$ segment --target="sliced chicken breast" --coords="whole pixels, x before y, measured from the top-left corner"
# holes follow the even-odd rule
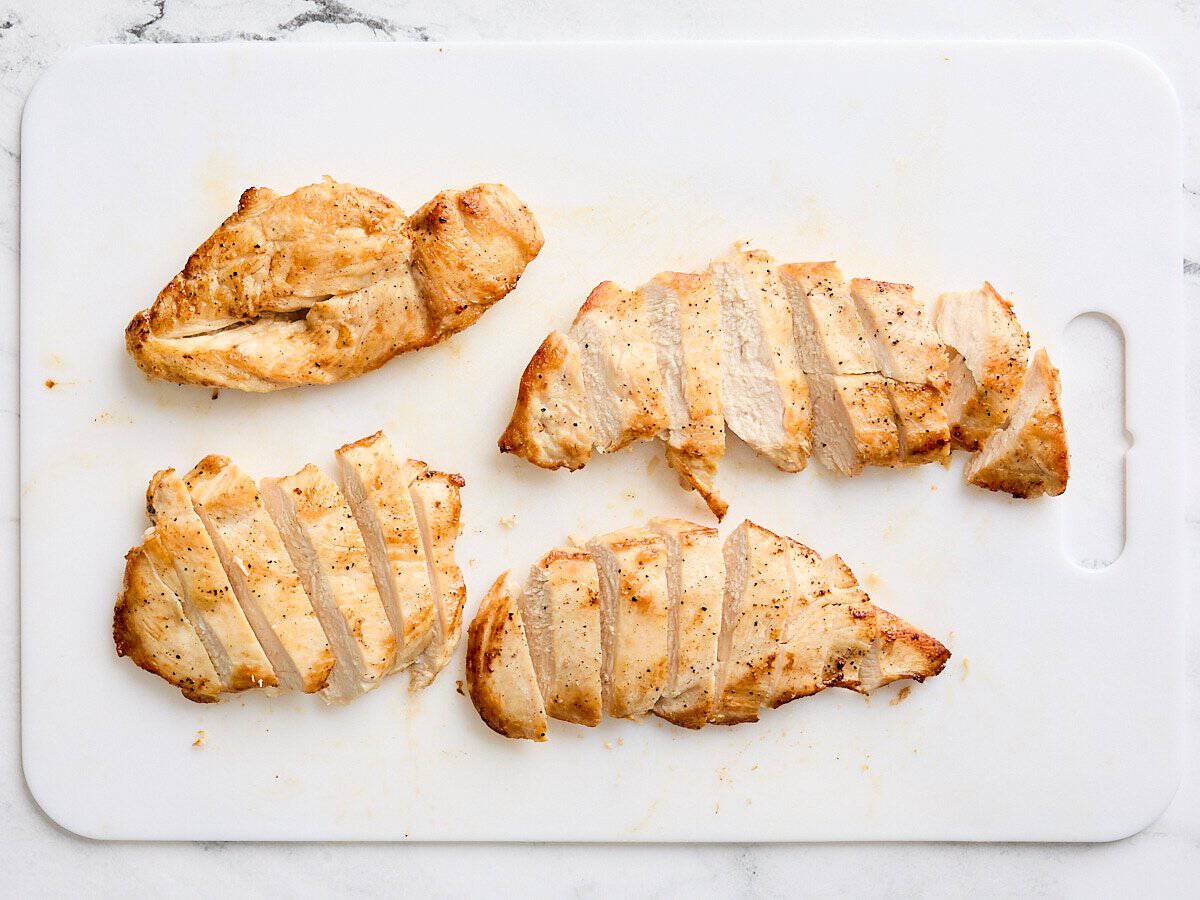
[[[829,653],[829,632],[833,624],[826,612],[832,591],[820,555],[800,542],[784,537],[793,592],[771,697],[766,705],[775,708],[794,699],[812,695],[824,689],[826,664]]]
[[[595,440],[595,450],[612,453],[635,441],[651,439],[668,429],[670,424],[649,313],[640,294],[624,290],[611,282],[604,282],[593,290],[579,311],[570,332],[582,349],[584,396]]]
[[[1070,471],[1069,453],[1062,414],[1059,372],[1052,364],[1045,349],[1038,349],[1012,409],[1009,423],[987,439],[979,453],[968,462],[965,473],[968,482],[990,490],[1007,492],[1018,498],[1060,495],[1065,491]]]
[[[555,331],[546,338],[528,365],[522,377],[512,418],[499,442],[500,451],[513,453],[543,468],[577,470],[591,459],[595,438],[586,402],[582,351],[578,343],[568,335]]]
[[[660,699],[668,677],[670,650],[670,598],[668,586],[668,550],[662,538],[646,528],[630,527],[595,538],[588,545],[599,573],[601,607],[602,673],[602,694],[605,713],[617,717],[636,717],[651,711]]]
[[[113,634],[118,656],[127,656],[139,667],[164,679],[181,690],[184,696],[196,702],[214,702],[222,691],[222,681],[196,631],[184,612],[180,597],[159,578],[142,547],[135,547],[127,553],[123,585],[114,611]]]
[[[927,317],[924,306],[913,297],[913,286],[862,279],[851,279],[850,292],[863,323],[876,361],[884,378],[897,424],[901,462],[907,466],[946,460],[950,451],[949,424],[945,404],[949,383],[947,351]]]
[[[842,559],[835,555],[823,559],[822,564],[831,592],[822,615],[828,624],[826,630],[827,649],[824,678],[825,685],[847,688],[863,694],[898,680],[911,679],[920,682],[941,672],[950,656],[949,651],[940,643],[887,611],[874,606]]]
[[[758,721],[758,709],[772,699],[780,645],[786,633],[792,590],[786,547],[780,537],[746,520],[726,539],[723,550],[726,574],[721,631],[719,640],[717,689],[719,699],[710,718],[711,722],[728,725]]]
[[[977,450],[990,435],[1007,422],[1021,386],[1029,355],[1029,338],[1018,322],[1011,306],[987,281],[976,291],[942,294],[934,310],[934,325],[940,337],[952,350],[949,374],[951,385],[947,400],[947,412],[955,445],[968,450]]]
[[[184,483],[172,468],[154,474],[147,492],[147,508],[162,555],[158,559],[151,555],[151,563],[160,573],[172,568],[178,579],[178,594],[187,618],[194,626],[227,691],[276,686],[278,681],[272,667],[234,594],[217,552],[193,506]]]
[[[813,422],[807,384],[801,369],[792,333],[791,310],[774,262],[764,250],[736,250],[709,267],[720,299],[721,347],[721,394],[725,419],[732,431],[757,451],[768,457],[781,471],[796,472],[804,468],[811,450]]]
[[[484,722],[501,736],[545,741],[547,728],[546,714],[532,663],[517,599],[520,592],[520,585],[506,572],[495,583],[487,594],[469,628],[466,658],[466,682],[469,696]]]
[[[373,435],[342,447],[335,452],[346,497],[364,541],[375,583],[398,641],[395,669],[406,668],[427,648],[434,636],[437,616],[426,555],[406,472],[389,439],[380,431]]]
[[[335,662],[323,630],[273,522],[267,514],[254,481],[224,456],[207,456],[184,478],[195,508],[210,537],[242,609],[271,664],[282,688],[310,693],[322,689]]]
[[[346,702],[378,686],[379,679],[393,669],[398,643],[375,585],[365,545],[348,504],[334,482],[311,463],[291,477],[265,479],[261,485],[266,508],[274,521],[325,632],[336,661],[322,696],[333,702]]]
[[[640,289],[649,315],[660,370],[663,376],[664,392],[670,425],[666,455],[669,464],[679,474],[681,484],[699,492],[719,521],[729,506],[716,492],[715,477],[725,446],[724,417],[721,399],[721,303],[712,274],[695,275],[669,272],[659,274]]]
[[[832,261],[783,265],[777,270],[790,302],[799,359],[812,395],[814,424],[813,443],[816,454],[825,466],[846,475],[859,475],[867,465],[895,465],[900,459],[900,440],[886,383],[875,360],[865,327],[839,268]]]
[[[414,507],[427,563],[435,613],[432,637],[427,647],[416,659],[411,670],[410,683],[414,691],[427,686],[448,663],[460,640],[466,589],[462,573],[455,559],[455,545],[461,530],[461,506],[460,489],[466,484],[462,476],[428,469],[424,462],[408,460],[402,466]]]
[[[599,725],[602,709],[601,669],[602,665],[600,596],[597,570],[590,553],[576,547],[562,547],[551,551],[533,567],[520,599],[523,621],[547,714],[555,719],[591,726]]]
[[[649,525],[666,543],[668,554],[669,629],[670,633],[668,676],[662,695],[654,708],[655,714],[677,725],[695,729],[707,724],[716,695],[717,658],[725,577],[724,559],[717,530],[679,519],[655,519]]]

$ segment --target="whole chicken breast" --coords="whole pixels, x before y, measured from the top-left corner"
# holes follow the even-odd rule
[[[327,384],[370,372],[399,353],[431,345],[464,328],[509,291],[543,244],[540,228],[526,207],[503,185],[480,184],[465,191],[444,191],[409,218],[391,201],[376,191],[327,179],[281,196],[266,188],[252,188],[243,193],[236,211],[194,252],[181,272],[161,291],[151,307],[138,313],[126,328],[126,346],[138,366],[149,375],[171,381],[262,392],[303,384]]]

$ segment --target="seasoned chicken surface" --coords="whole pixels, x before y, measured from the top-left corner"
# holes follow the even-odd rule
[[[595,538],[587,545],[599,574],[601,624],[602,672],[602,692],[604,711],[613,717],[637,717],[653,709],[661,697],[667,682],[670,656],[670,597],[667,581],[668,549],[662,538],[648,528],[632,527]]]
[[[698,728],[706,724],[717,696],[717,664],[725,570],[721,544],[716,530],[680,519],[653,519],[649,526],[662,537],[668,548],[668,573],[670,650],[668,678],[661,697],[654,708],[654,714],[683,727]]]
[[[126,329],[126,346],[138,366],[149,375],[171,381],[264,392],[296,385],[333,383],[371,371],[398,354],[434,344],[466,327],[511,290],[544,241],[531,212],[503,185],[481,184],[463,191],[444,191],[410,217],[380,193],[327,179],[282,196],[262,187],[244,192],[236,211],[194,252],[181,272],[161,291],[151,307],[138,313]]]
[[[471,700],[484,722],[496,732],[506,737],[545,741],[547,728],[546,713],[530,654],[518,600],[520,584],[506,572],[498,579],[484,599],[469,628],[466,656],[466,683]]]
[[[147,508],[155,541],[143,543],[160,578],[173,585],[226,690],[233,691],[277,685],[277,678],[237,599],[214,546],[194,507],[183,480],[171,468],[154,474],[147,492]]]
[[[870,466],[897,467],[947,461],[952,447],[975,449],[1008,420],[1024,374],[1029,342],[1008,305],[986,281],[981,291],[942,295],[932,316],[909,285],[858,278],[847,281],[835,261],[777,264],[765,251],[737,248],[699,274],[663,272],[632,292],[605,281],[591,292],[568,335],[554,331],[541,345],[522,375],[513,414],[498,446],[544,468],[581,469],[596,452],[613,452],[637,440],[663,437],[668,462],[684,487],[696,490],[719,521],[729,508],[718,487],[717,469],[725,451],[725,427],[783,471],[800,471],[811,453],[836,474],[857,476]]]
[[[335,662],[321,625],[276,527],[268,515],[254,481],[224,456],[207,456],[184,478],[192,501],[216,549],[236,597],[274,669],[282,687],[311,693],[323,687]]]
[[[546,716],[584,725],[597,725],[601,714],[636,718],[650,712],[686,728],[757,721],[760,708],[773,708],[834,686],[865,693],[903,678],[919,681],[940,674],[951,654],[941,643],[873,604],[839,556],[824,557],[798,542],[745,521],[720,545],[716,530],[678,519],[657,519],[647,528],[626,528],[588,542],[586,553],[575,546],[554,549],[534,568],[523,589],[507,572],[497,581],[470,625],[466,671],[467,690],[485,723],[502,736],[546,740]],[[599,587],[601,640],[595,641],[594,595]]]
[[[967,450],[978,450],[991,434],[1007,422],[1022,384],[1029,354],[1029,336],[1021,327],[1010,304],[987,281],[977,291],[943,294],[938,298],[934,312],[934,326],[950,353],[950,388],[947,400],[947,412],[955,445]]]
[[[347,498],[366,547],[374,579],[398,642],[396,669],[406,668],[427,648],[434,636],[437,615],[428,561],[426,557],[415,506],[409,492],[410,478],[386,435],[378,433],[342,447],[335,452]]]
[[[263,480],[262,490],[227,457],[206,456],[182,480],[171,469],[155,474],[147,494],[152,526],[126,557],[125,580],[114,611],[113,635],[118,653],[180,688],[187,698],[208,703],[226,693],[258,687],[320,694],[327,700],[346,701],[376,686],[385,674],[408,667],[414,689],[428,684],[449,659],[459,639],[465,588],[453,554],[461,519],[461,477],[431,470],[422,462],[398,459],[387,437],[380,432],[337,451],[345,491],[313,465],[287,478]]]
[[[598,573],[590,554],[579,547],[555,548],[532,567],[520,603],[530,650],[547,713],[558,719],[592,727],[600,722],[602,707],[601,660],[601,606]]]
[[[1002,491],[1021,498],[1061,494],[1065,489],[1069,474],[1069,454],[1061,409],[1059,372],[1052,364],[1045,349],[1038,349],[1014,405],[1008,424],[988,438],[977,455],[969,462],[965,474],[970,483],[995,491]]]

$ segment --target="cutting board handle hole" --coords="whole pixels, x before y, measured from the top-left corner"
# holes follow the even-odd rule
[[[1134,441],[1126,425],[1126,359],[1124,330],[1114,319],[1102,313],[1090,312],[1077,316],[1067,325],[1057,363],[1062,372],[1064,416],[1070,442],[1071,483],[1060,501],[1064,506],[1062,539],[1064,552],[1077,566],[1089,570],[1104,570],[1120,557],[1126,542],[1126,518],[1127,454]]]

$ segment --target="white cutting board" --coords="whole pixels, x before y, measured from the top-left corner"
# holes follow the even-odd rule
[[[1176,100],[1162,75],[1144,58],[1112,44],[782,44],[183,46],[99,48],[71,55],[40,80],[25,110],[22,166],[22,704],[25,774],[38,803],[65,828],[97,838],[226,839],[790,840],[795,839],[1110,839],[1141,829],[1169,803],[1179,774],[1182,664],[1180,154]],[[867,699],[835,690],[764,715],[759,725],[690,733],[659,722],[607,722],[595,731],[555,723],[546,745],[504,741],[487,731],[456,688],[462,653],[429,691],[413,698],[400,676],[348,708],[326,708],[316,698],[247,696],[200,707],[114,655],[108,628],[126,549],[140,539],[147,476],[219,451],[259,476],[292,472],[310,459],[329,466],[332,448],[385,426],[401,449],[467,476],[461,559],[469,585],[468,617],[502,568],[523,567],[569,533],[592,534],[664,513],[710,521],[696,497],[680,490],[649,444],[593,463],[580,473],[546,473],[495,450],[522,369],[547,330],[566,323],[591,287],[606,277],[634,286],[662,269],[695,269],[742,237],[786,260],[839,258],[849,274],[912,281],[924,297],[990,280],[1014,299],[1023,322],[1062,366],[1078,476],[1065,498],[1022,503],[964,486],[956,464],[838,481],[819,469],[785,477],[733,442],[723,474],[731,524],[746,516],[848,560],[878,602],[946,641],[955,654],[944,674],[902,696],[898,685]],[[347,384],[254,397],[148,382],[123,353],[122,329],[253,183],[286,191],[327,174],[380,189],[410,210],[441,188],[502,179],[536,210],[548,241],[515,292],[464,334]],[[1064,540],[1105,543],[1122,522],[1100,501],[1120,485],[1120,434],[1119,383],[1101,355],[1120,343],[1098,318],[1066,326],[1086,310],[1103,311],[1124,330],[1127,373],[1127,540],[1117,563],[1082,569],[1064,555]]]

